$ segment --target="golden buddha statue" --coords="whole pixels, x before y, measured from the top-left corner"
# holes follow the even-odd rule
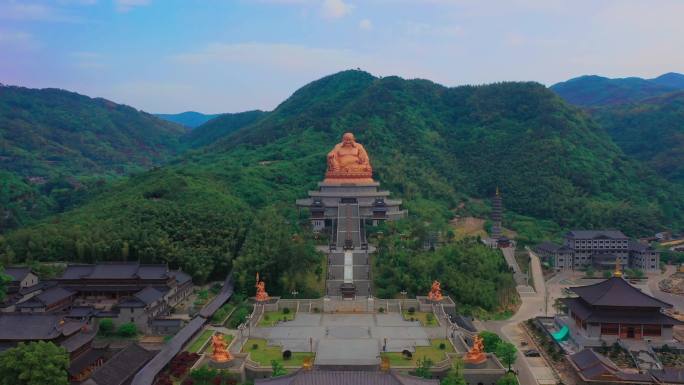
[[[435,280],[432,285],[430,291],[428,295],[428,300],[438,302],[442,300],[443,298],[441,291],[441,285],[439,281]]]
[[[269,297],[265,289],[265,283],[262,279],[260,282],[258,273],[257,271],[256,278],[256,295],[255,297],[256,301],[261,302],[269,300]]]
[[[472,364],[480,364],[486,361],[487,357],[484,351],[484,344],[482,338],[478,335],[476,335],[473,341],[473,345],[469,351],[466,354],[463,360],[464,362]]]
[[[232,360],[233,358],[229,351],[227,349],[227,345],[222,335],[218,334],[214,334],[212,337],[212,352],[211,359],[216,362],[226,362]]]
[[[372,169],[368,155],[363,146],[355,141],[353,133],[345,133],[342,138],[342,142],[337,144],[327,155],[328,168],[326,174],[325,182],[331,183],[368,183],[373,182],[372,175]]]

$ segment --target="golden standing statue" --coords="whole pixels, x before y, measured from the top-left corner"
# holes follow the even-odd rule
[[[269,300],[269,298],[268,294],[265,289],[265,283],[262,279],[260,282],[258,271],[256,274],[256,295],[255,297],[256,301],[261,302]]]
[[[428,295],[428,300],[438,302],[442,300],[443,298],[441,291],[441,285],[439,281],[435,280],[432,285],[430,291]]]
[[[474,338],[472,347],[466,354],[464,358],[464,362],[474,364],[480,364],[487,360],[487,357],[484,351],[484,345],[483,340],[478,334]]]
[[[373,182],[372,175],[372,169],[367,152],[362,145],[356,142],[353,133],[345,133],[342,138],[342,142],[338,143],[327,155],[328,168],[324,182],[331,183],[368,183]]]
[[[227,349],[227,345],[222,335],[218,334],[214,334],[212,337],[212,352],[211,359],[216,362],[226,362],[234,359]]]

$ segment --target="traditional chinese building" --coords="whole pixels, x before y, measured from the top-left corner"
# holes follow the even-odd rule
[[[581,348],[588,346],[600,346],[603,342],[611,344],[619,339],[624,342],[632,340],[645,340],[656,346],[676,343],[673,336],[673,326],[684,324],[664,313],[663,310],[673,306],[648,295],[631,285],[621,277],[615,276],[599,283],[570,289],[578,297],[562,299],[568,309],[566,317],[560,317],[561,322],[567,325],[571,329],[570,337]]]

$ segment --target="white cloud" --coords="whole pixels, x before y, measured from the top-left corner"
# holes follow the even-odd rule
[[[136,7],[150,5],[148,4],[152,1],[150,0],[114,0],[118,11],[121,12],[127,12]]]
[[[25,32],[17,31],[0,31],[0,43],[20,43],[29,41],[31,39],[31,35]]]
[[[373,26],[373,25],[370,19],[364,19],[359,22],[359,27],[361,30],[365,30],[367,31],[372,30]]]
[[[349,14],[353,10],[354,6],[348,3],[343,0],[323,0],[322,7],[322,15],[327,18],[341,18]]]
[[[207,46],[201,51],[177,55],[172,58],[181,63],[194,65],[224,63],[248,64],[250,66],[263,67],[295,72],[304,72],[313,69],[336,67],[343,69],[357,66],[359,55],[347,50],[328,49],[289,44],[255,43],[239,43],[235,44],[213,43]]]
[[[449,38],[458,37],[463,34],[463,28],[458,25],[435,25],[424,23],[413,22],[409,21],[409,22],[404,23],[405,30],[408,35],[420,37],[443,37]]]
[[[106,66],[101,54],[93,52],[80,51],[82,52],[74,52],[70,54],[74,65],[79,68],[92,70],[105,68]]]

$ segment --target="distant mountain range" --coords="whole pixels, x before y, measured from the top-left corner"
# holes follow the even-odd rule
[[[555,84],[550,88],[570,103],[585,107],[594,107],[635,102],[646,98],[658,96],[677,91],[684,90],[684,75],[677,73],[667,73],[653,79],[645,79],[637,77],[619,78],[609,78],[593,75],[586,75]]]
[[[626,154],[646,163],[664,177],[675,182],[684,183],[684,75],[677,73],[668,73],[653,79],[632,78],[612,79],[595,76],[583,76],[554,85],[550,88],[569,102],[584,108],[601,124]]]
[[[184,112],[175,114],[153,114],[156,116],[167,121],[177,123],[190,128],[195,128],[205,123],[210,120],[216,118],[222,114],[205,114],[193,111]]]

